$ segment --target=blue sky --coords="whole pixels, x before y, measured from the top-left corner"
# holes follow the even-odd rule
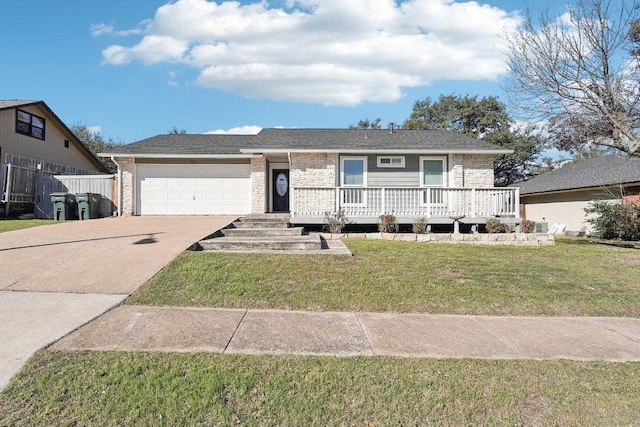
[[[441,0],[282,0],[229,2],[200,0],[120,0],[98,1],[76,0],[1,0],[0,5],[0,29],[5,37],[0,49],[0,99],[43,99],[68,126],[79,123],[98,128],[105,137],[127,143],[169,131],[174,126],[194,134],[248,127],[312,127],[343,128],[363,118],[381,117],[384,124],[406,120],[416,100],[448,94],[495,95],[507,102],[499,84],[503,71],[499,34],[515,26],[527,3],[523,0],[479,0],[475,2]],[[552,6],[561,11],[563,2],[555,1]]]

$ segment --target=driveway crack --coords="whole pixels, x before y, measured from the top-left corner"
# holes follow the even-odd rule
[[[354,316],[358,325],[360,328],[365,339],[367,345],[372,355],[375,355],[371,341],[357,314],[358,313],[354,313]]]

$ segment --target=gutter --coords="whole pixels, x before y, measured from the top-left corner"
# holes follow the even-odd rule
[[[241,149],[240,151],[247,154],[256,153],[262,153],[266,154],[273,153],[336,153],[363,154],[436,154],[440,155],[455,154],[489,154],[493,155],[506,154],[512,154],[513,150],[500,149],[490,150],[466,150],[462,149],[457,150],[437,149],[360,149],[337,148],[333,149],[246,149]]]

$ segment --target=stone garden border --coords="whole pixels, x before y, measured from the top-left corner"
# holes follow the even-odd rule
[[[390,240],[412,242],[448,243],[455,244],[492,245],[519,246],[530,246],[534,247],[545,246],[555,246],[555,240],[554,235],[543,233],[430,233],[425,234],[403,233],[385,233],[376,232],[372,233],[341,233],[337,234],[327,233],[320,233],[321,237],[326,240],[341,239],[355,239]]]

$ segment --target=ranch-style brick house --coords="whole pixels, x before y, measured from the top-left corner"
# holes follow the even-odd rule
[[[120,200],[119,207],[121,215],[238,215],[288,213],[292,224],[322,224],[326,212],[343,211],[352,223],[375,224],[381,214],[394,214],[402,224],[426,216],[431,224],[452,224],[452,217],[464,216],[463,223],[482,224],[490,217],[499,216],[518,222],[519,193],[517,188],[494,188],[493,162],[496,155],[511,153],[509,150],[452,132],[436,130],[392,130],[338,129],[264,129],[256,135],[160,135],[119,147],[113,152],[100,154],[113,159],[118,166]]]

